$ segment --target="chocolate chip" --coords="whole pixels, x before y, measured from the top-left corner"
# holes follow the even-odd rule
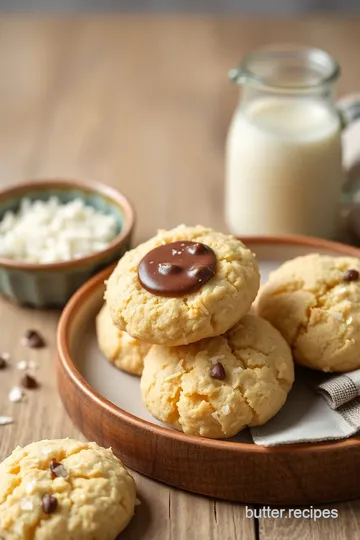
[[[195,278],[200,281],[202,280],[206,280],[206,281],[212,277],[213,273],[212,269],[207,266],[201,265],[194,265],[189,269],[188,273],[191,277]]]
[[[3,369],[7,367],[7,358],[2,355],[0,355],[0,369]]]
[[[210,372],[211,377],[212,377],[219,380],[223,380],[226,378],[226,374],[225,370],[223,366],[220,362],[217,362],[213,367]]]
[[[358,281],[360,276],[359,272],[357,270],[353,269],[348,269],[350,270],[346,270],[343,276],[344,281],[349,282],[354,281]]]
[[[25,334],[23,340],[23,344],[31,348],[41,348],[45,346],[45,341],[41,335],[35,330],[27,330]]]
[[[56,459],[52,459],[50,463],[50,470],[52,475],[52,479],[59,477],[65,478],[68,477],[68,473],[63,465],[55,460]]]
[[[166,276],[164,275],[175,274],[181,272],[181,268],[177,265],[170,263],[159,263],[158,266],[158,272],[162,275]]]
[[[42,503],[42,507],[43,511],[47,514],[51,514],[55,512],[57,508],[58,504],[58,502],[56,498],[51,495],[51,494],[48,493],[43,496]]]
[[[205,253],[207,250],[205,245],[201,243],[194,243],[194,244],[187,247],[187,252],[192,255],[197,255]]]
[[[38,387],[38,381],[33,377],[27,374],[25,374],[21,380],[21,386],[22,384],[23,388],[30,389],[34,389]]]

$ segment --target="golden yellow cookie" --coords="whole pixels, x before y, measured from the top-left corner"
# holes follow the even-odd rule
[[[65,438],[64,440],[46,440],[32,443],[23,448],[18,447],[0,466],[0,535],[3,540],[113,540],[127,525],[133,515],[136,496],[134,481],[120,460],[116,458],[110,449],[106,450],[93,443],[85,443]]]
[[[105,303],[96,318],[96,329],[99,348],[110,362],[120,369],[126,372],[137,375],[141,375],[143,368],[143,360],[149,349],[150,345],[134,338],[125,332],[118,330],[115,326],[111,318],[106,304]]]
[[[276,414],[283,405],[294,380],[294,368],[290,349],[278,331],[266,321],[252,315],[246,315],[236,326],[222,336],[206,339],[190,345],[177,347],[153,346],[145,358],[141,384],[142,398],[149,412],[158,419],[188,434],[198,435],[212,438],[222,438],[231,437],[247,426],[254,426],[263,424]]]
[[[249,309],[257,293],[259,286],[259,273],[257,264],[252,252],[233,236],[219,233],[201,226],[193,227],[180,226],[170,231],[160,231],[154,238],[126,253],[117,266],[107,283],[106,298],[113,321],[118,328],[127,332],[134,337],[146,342],[171,346],[186,344],[223,333],[236,323]],[[138,279],[137,271],[140,261],[149,251],[163,244],[181,240],[199,242],[207,245],[215,252],[217,259],[217,274],[202,286],[197,292],[181,297],[172,298],[154,295],[143,288]]]
[[[356,258],[322,256],[317,253],[288,261],[270,275],[269,281],[262,287],[257,302],[257,313],[272,323],[282,334],[292,348],[295,362],[317,370],[343,372],[360,368],[360,281],[358,277],[360,270],[360,260]],[[350,273],[355,280],[349,280]]]

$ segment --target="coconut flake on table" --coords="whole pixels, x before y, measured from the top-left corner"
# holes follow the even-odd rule
[[[38,200],[32,201],[27,198],[21,200],[19,212],[7,211],[0,222],[0,256],[29,263],[51,263],[71,260],[86,256],[106,248],[115,237],[117,233],[117,222],[114,216],[105,214],[86,204],[80,199],[75,199],[67,203],[62,203],[58,197],[50,197],[47,201]]]
[[[38,367],[37,363],[31,360],[30,361],[22,360],[16,364],[17,369],[21,371],[33,370],[31,371],[33,371],[37,369]]]
[[[11,424],[14,422],[13,418],[5,416],[0,416],[0,426],[3,426]]]
[[[8,397],[9,397],[9,401],[16,403],[20,402],[24,398],[24,394],[21,388],[17,386],[16,386],[11,389],[11,390]]]

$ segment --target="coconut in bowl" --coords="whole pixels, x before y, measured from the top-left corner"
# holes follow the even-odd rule
[[[62,307],[77,289],[95,273],[120,258],[129,247],[134,224],[134,214],[131,204],[120,192],[104,184],[65,180],[35,180],[0,191],[0,293],[19,303],[37,307]]]

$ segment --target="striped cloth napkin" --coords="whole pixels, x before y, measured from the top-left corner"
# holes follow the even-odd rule
[[[354,435],[360,431],[360,370],[344,374],[328,375],[297,367],[295,383],[284,406],[275,417],[263,426],[251,428],[250,432],[254,443],[263,446],[273,446],[285,444],[295,444],[345,439]]]
[[[351,424],[358,429],[360,429],[360,369],[352,372],[330,377],[316,386],[317,391],[325,400],[331,409],[335,410],[345,418]]]

